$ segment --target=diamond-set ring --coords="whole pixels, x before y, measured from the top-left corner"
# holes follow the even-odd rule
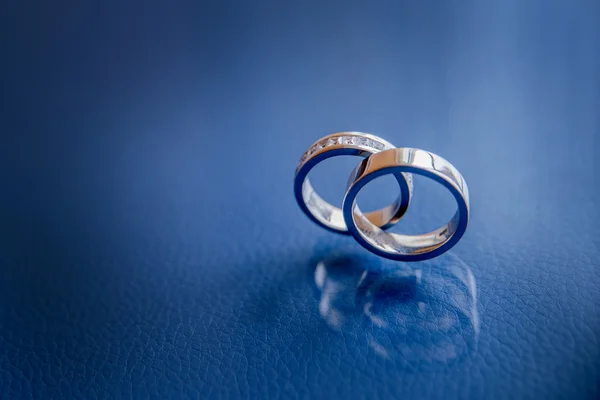
[[[367,158],[372,155],[385,150],[395,148],[392,144],[377,136],[356,132],[342,132],[329,135],[315,142],[303,155],[296,169],[294,188],[295,196],[300,207],[313,221],[327,229],[344,234],[349,234],[341,209],[326,202],[314,190],[307,175],[313,167],[322,161],[329,158],[342,155],[353,155]],[[412,178],[410,174],[396,173],[394,175],[400,187],[400,196],[391,204],[379,210],[363,215],[370,223],[379,228],[386,229],[394,225],[405,213],[408,207],[412,190]]]
[[[455,167],[443,158],[433,153],[413,148],[395,148],[392,144],[377,136],[358,132],[342,132],[329,135],[315,142],[303,155],[296,169],[294,189],[296,199],[301,209],[316,223],[332,231],[344,234],[351,234],[363,247],[380,256],[401,261],[417,261],[429,259],[440,255],[452,248],[466,232],[469,216],[469,196],[467,184],[462,176]],[[457,203],[457,211],[447,224],[431,232],[419,235],[407,235],[384,232],[398,222],[406,212],[410,203],[413,189],[412,174],[425,176],[445,186],[453,195]],[[356,155],[364,158],[353,171],[349,180],[341,209],[326,202],[315,192],[307,176],[311,169],[322,160],[340,155]],[[356,198],[361,189],[375,178],[392,173],[400,188],[400,196],[391,204],[380,210],[363,214],[356,203]]]

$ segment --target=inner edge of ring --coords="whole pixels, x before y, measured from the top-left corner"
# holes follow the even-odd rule
[[[431,252],[443,246],[451,239],[456,232],[461,213],[458,209],[448,223],[439,228],[425,234],[409,235],[384,231],[379,228],[366,219],[366,217],[355,203],[352,211],[355,224],[364,240],[368,242],[371,246],[379,248],[392,254],[395,253],[403,255],[417,255]]]
[[[306,207],[312,215],[316,219],[323,224],[341,231],[347,231],[347,226],[344,220],[342,209],[334,206],[321,198],[313,188],[309,178],[306,177],[302,185],[302,198]],[[366,213],[361,213],[362,218],[366,219],[369,224],[379,229],[382,227],[387,227],[391,220],[397,222],[398,218],[397,214],[402,204],[402,195],[400,194],[390,205],[378,210]]]

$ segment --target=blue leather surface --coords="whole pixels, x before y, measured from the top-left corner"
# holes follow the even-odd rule
[[[301,2],[83,2],[3,5],[0,30],[3,39],[0,180],[3,190],[0,199],[0,398],[444,398],[597,398],[600,373],[600,312],[598,155],[600,127],[600,7],[597,2],[515,1],[488,2]],[[350,240],[319,229],[299,211],[292,194],[293,171],[303,150],[320,136],[340,130],[362,130],[380,135],[397,145],[423,148],[446,157],[463,173],[471,192],[472,219],[464,239],[445,257],[409,266],[376,259]],[[413,209],[398,229],[432,228],[446,216],[443,194],[417,182]],[[327,198],[339,197],[351,164],[331,163],[316,182]]]

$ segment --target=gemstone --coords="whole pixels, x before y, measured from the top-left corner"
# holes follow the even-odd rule
[[[351,145],[352,143],[352,138],[348,136],[346,136],[342,138],[342,143],[347,145]]]

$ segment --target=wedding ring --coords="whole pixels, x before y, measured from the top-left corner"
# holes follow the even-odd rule
[[[303,155],[296,169],[294,185],[295,197],[300,207],[308,217],[318,224],[328,229],[339,233],[348,234],[348,230],[341,209],[330,204],[321,198],[314,190],[307,175],[313,167],[323,160],[340,155],[350,155],[368,157],[384,150],[395,148],[392,144],[374,135],[357,132],[342,132],[329,135],[315,142]],[[400,188],[400,196],[391,204],[379,210],[362,215],[370,224],[378,229],[386,229],[395,224],[405,213],[409,205],[412,192],[412,175],[405,173],[399,172],[394,174]]]
[[[419,261],[439,256],[454,246],[464,234],[467,227],[469,216],[469,197],[467,184],[462,176],[454,166],[440,156],[423,150],[411,148],[394,148],[372,155],[360,163],[352,173],[343,203],[343,216],[349,231],[359,243],[373,253],[390,259],[402,261]],[[418,235],[406,235],[384,232],[365,216],[356,204],[356,196],[363,187],[376,178],[390,173],[396,176],[400,173],[409,173],[423,175],[440,183],[452,193],[458,205],[457,211],[447,224],[429,233]]]

